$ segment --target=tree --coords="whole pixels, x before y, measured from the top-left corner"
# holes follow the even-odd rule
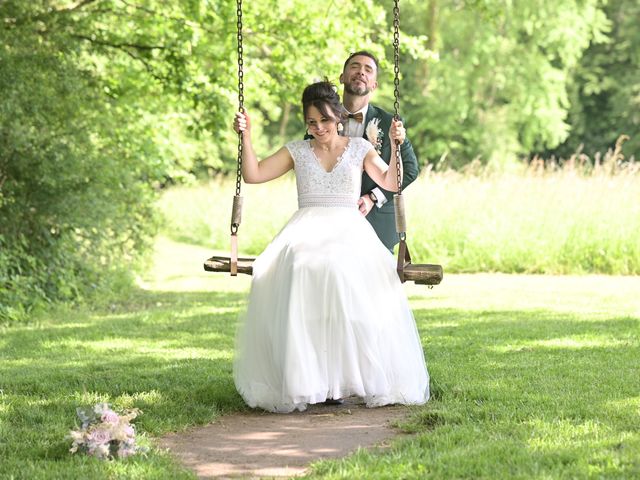
[[[68,41],[68,30],[75,22],[71,9],[34,8],[21,2],[4,2],[0,16],[7,27],[1,31],[0,68],[0,167],[0,318],[21,318],[27,310],[43,301],[81,297],[123,268],[150,236],[152,192],[150,182],[159,178],[163,172],[153,161],[156,151],[143,134],[144,122],[129,122],[124,108],[97,88],[100,80],[85,68],[87,61],[81,48]]]
[[[540,0],[499,3],[488,0],[461,1],[455,0],[431,0],[427,2],[412,1],[406,8],[405,30],[413,34],[425,33],[427,37],[420,61],[405,65],[405,91],[411,92],[405,101],[405,113],[416,134],[414,141],[418,150],[433,163],[446,156],[448,165],[461,166],[477,156],[485,162],[504,162],[536,150],[558,145],[567,137],[570,127],[566,120],[569,106],[567,91],[570,75],[591,41],[601,39],[609,25],[597,0],[550,2]]]
[[[623,152],[627,158],[638,157],[640,150],[640,61],[640,34],[636,26],[640,13],[640,4],[632,0],[610,0],[606,5],[604,10],[611,24],[611,32],[604,41],[592,43],[574,72],[570,88],[571,106],[569,121],[572,126],[570,134],[564,143],[557,148],[545,153],[547,155],[553,154],[566,157],[580,149],[592,157],[597,152],[602,152],[612,148],[620,135],[626,135],[631,138],[623,146]]]

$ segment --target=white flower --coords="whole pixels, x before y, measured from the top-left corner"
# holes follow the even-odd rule
[[[378,125],[380,120],[379,118],[373,118],[367,125],[365,131],[367,137],[369,141],[375,145],[379,135],[379,129]]]
[[[377,153],[381,155],[382,137],[382,132],[378,125],[379,125],[380,119],[378,118],[374,118],[370,120],[365,129],[365,133],[369,141],[374,147]]]
[[[70,438],[75,442],[79,443],[83,441],[84,441],[85,434],[84,432],[72,430],[71,432],[70,430]]]
[[[101,415],[105,412],[110,410],[109,405],[106,403],[99,403],[94,406],[93,410],[97,415]]]

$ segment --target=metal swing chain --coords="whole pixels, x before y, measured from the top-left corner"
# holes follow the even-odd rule
[[[238,85],[238,107],[239,111],[244,113],[244,94],[243,71],[243,35],[242,31],[243,27],[242,18],[242,0],[237,0],[237,39]],[[231,234],[236,236],[241,220],[241,177],[243,149],[242,142],[243,134],[241,131],[238,135],[238,148],[236,180],[236,186],[231,224]]]
[[[238,151],[236,181],[236,189],[233,201],[230,231],[231,229],[231,254],[229,258],[229,271],[231,276],[237,276],[238,270],[238,238],[237,233],[241,222],[242,212],[241,181],[243,146],[243,133],[239,131],[238,138]],[[237,42],[238,64],[238,97],[239,111],[244,113],[243,57],[242,14],[242,0],[237,0]]]
[[[399,65],[399,16],[400,12],[399,7],[399,0],[394,0],[393,15],[393,27],[394,31],[393,36],[394,58],[394,120],[397,121],[400,119],[399,112],[399,74],[400,70]],[[398,188],[397,193],[399,206],[402,208],[402,212],[396,212],[396,215],[400,214],[402,219],[400,223],[402,228],[397,228],[400,240],[404,241],[406,238],[406,228],[404,225],[404,207],[402,199],[402,183],[400,163],[400,144],[396,140],[396,162],[397,184]]]

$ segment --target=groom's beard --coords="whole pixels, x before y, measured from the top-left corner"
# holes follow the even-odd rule
[[[346,83],[344,87],[345,91],[351,95],[358,96],[366,96],[372,91],[363,84],[359,82],[355,82],[357,86],[353,87],[352,83]]]

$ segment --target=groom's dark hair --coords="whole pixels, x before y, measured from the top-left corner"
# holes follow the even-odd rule
[[[376,57],[371,53],[367,51],[363,50],[353,53],[352,52],[346,60],[343,66],[343,71],[345,70],[351,59],[355,57],[356,56],[365,56],[373,60],[375,64],[376,68],[376,70],[379,70],[379,63]]]

